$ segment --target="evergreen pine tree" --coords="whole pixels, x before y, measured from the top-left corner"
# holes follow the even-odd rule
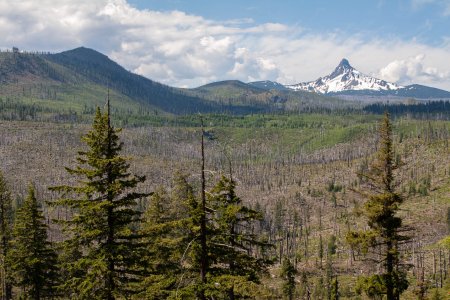
[[[290,300],[294,299],[295,286],[296,286],[295,280],[296,270],[292,263],[291,262],[286,256],[283,260],[281,268],[281,275],[283,279],[283,293],[286,298]]]
[[[375,160],[370,169],[367,173],[361,175],[366,178],[370,188],[370,192],[364,194],[367,198],[364,208],[364,214],[368,220],[369,230],[360,232],[349,232],[347,239],[351,245],[361,247],[365,253],[370,249],[374,249],[375,255],[378,249],[382,249],[381,256],[377,259],[383,266],[383,273],[374,275],[360,282],[366,282],[365,290],[370,290],[371,293],[386,294],[388,300],[395,300],[399,299],[400,295],[408,286],[405,269],[403,270],[400,260],[399,245],[404,241],[409,239],[401,234],[402,224],[402,220],[396,214],[403,199],[395,190],[396,183],[394,179],[394,171],[398,166],[394,164],[394,155],[392,141],[392,128],[388,113],[385,114],[380,127],[380,137],[378,150]],[[376,288],[370,284],[375,282]]]
[[[329,299],[334,300],[339,300],[340,296],[339,291],[339,285],[338,278],[336,275],[335,277],[332,281],[331,286],[331,294],[329,295]]]
[[[249,231],[251,223],[259,220],[262,218],[261,214],[243,205],[242,200],[235,194],[235,184],[233,180],[223,176],[210,192],[208,197],[209,211],[208,222],[209,232],[208,243],[210,267],[208,271],[211,279],[209,284],[210,288],[209,293],[214,294],[214,290],[227,295],[229,299],[248,296],[249,291],[255,291],[259,282],[260,274],[265,271],[269,263],[266,259],[257,257],[251,253],[259,247],[263,248],[270,246],[267,243],[259,241],[256,236]]]
[[[151,196],[148,209],[145,211],[141,232],[146,247],[146,251],[143,264],[147,266],[147,272],[148,274],[140,284],[141,291],[137,296],[138,298],[155,299],[167,299],[170,291],[175,289],[176,283],[176,274],[180,271],[181,267],[179,264],[179,256],[175,253],[178,246],[177,236],[174,235],[175,222],[169,212],[170,199],[165,190],[161,187]]]
[[[67,185],[50,188],[63,193],[63,198],[54,202],[55,205],[67,207],[73,209],[73,216],[70,220],[62,221],[64,228],[70,237],[65,243],[65,249],[66,257],[76,254],[73,259],[64,261],[63,268],[70,277],[65,279],[65,283],[62,288],[67,292],[72,292],[68,296],[72,298],[113,299],[117,297],[126,297],[132,292],[129,288],[129,283],[140,280],[140,268],[137,263],[140,255],[141,257],[139,238],[132,230],[140,220],[140,214],[136,207],[136,200],[148,195],[130,191],[146,178],[129,174],[129,165],[124,157],[120,156],[123,144],[119,142],[118,131],[110,125],[109,104],[108,100],[108,113],[102,114],[99,108],[97,109],[92,128],[83,138],[88,147],[88,151],[80,151],[77,158],[78,164],[75,168],[65,168],[69,173],[78,177],[78,185]]]
[[[176,172],[172,189],[170,193],[162,188],[158,189],[152,196],[148,208],[145,213],[141,231],[146,247],[145,264],[147,268],[148,274],[140,285],[141,292],[137,295],[137,299],[166,299],[193,298],[196,293],[196,287],[198,279],[197,267],[188,254],[192,252],[194,245],[199,243],[198,238],[199,219],[195,220],[195,211],[198,205],[194,196],[193,191],[185,176]]]
[[[10,192],[7,186],[6,181],[1,171],[0,174],[0,240],[0,259],[1,269],[0,273],[1,285],[1,293],[2,299],[8,300],[12,298],[12,285],[10,281],[10,271],[8,266],[6,263],[6,259],[8,255],[9,249],[9,242],[11,239],[11,234],[13,223],[12,201]]]
[[[333,279],[333,265],[332,258],[331,256],[327,256],[325,272],[325,282],[327,294],[327,299],[331,299],[333,292],[332,293]]]
[[[433,293],[431,297],[431,300],[442,300],[444,299],[439,291],[439,290],[440,289],[436,288]]]
[[[11,242],[11,249],[8,257],[8,261],[11,267],[15,283],[24,291],[25,298],[35,299],[35,300],[47,298],[53,295],[57,277],[56,263],[57,259],[51,243],[47,239],[47,227],[42,212],[39,207],[35,194],[34,188],[30,185],[28,197],[25,200],[22,207],[19,208],[17,212],[13,232],[13,238]]]

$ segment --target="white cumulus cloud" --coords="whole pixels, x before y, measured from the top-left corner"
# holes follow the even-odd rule
[[[424,67],[425,54],[419,54],[419,55],[402,60],[395,60],[389,63],[388,65],[381,69],[379,73],[381,78],[389,81],[396,82],[400,84],[410,84],[419,81],[423,83],[430,83],[442,81],[448,81],[450,78],[450,72],[440,72],[437,68],[433,67]]]
[[[168,85],[194,87],[217,80],[238,79],[243,81],[272,80],[287,84],[313,80],[330,73],[344,56],[360,71],[396,82],[425,84],[450,90],[450,81],[448,75],[450,68],[450,43],[448,39],[440,45],[426,45],[414,40],[408,41],[399,40],[394,37],[380,38],[357,35],[349,36],[339,31],[314,33],[309,29],[275,23],[256,24],[252,19],[216,21],[178,11],[161,12],[147,9],[141,10],[133,7],[125,0],[24,0],[15,2],[0,0],[0,49],[17,46],[21,49],[58,52],[81,46],[89,47],[104,53],[127,69]]]

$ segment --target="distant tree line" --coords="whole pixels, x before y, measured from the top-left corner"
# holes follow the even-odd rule
[[[16,48],[17,50],[17,52],[15,50],[11,49],[0,49],[0,53],[16,53],[24,54],[41,55],[46,55],[53,54],[53,52],[47,51],[37,51],[21,50]]]
[[[387,105],[382,103],[376,103],[365,106],[363,110],[370,113],[378,114],[382,114],[386,111],[393,115],[405,115],[407,114],[417,118],[430,118],[430,114],[434,116],[441,119],[448,119],[450,116],[450,101],[446,100],[442,100],[438,101],[429,101],[417,103],[407,104],[402,103],[398,104],[391,104]]]

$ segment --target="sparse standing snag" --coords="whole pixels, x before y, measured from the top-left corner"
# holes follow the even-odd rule
[[[201,117],[201,181],[201,199],[200,232],[201,254],[200,262],[201,266],[200,272],[202,285],[200,292],[200,299],[202,300],[206,299],[204,290],[207,283],[207,279],[206,277],[208,266],[208,251],[207,246],[206,209],[206,198],[205,191],[206,187],[205,174],[205,164],[204,141],[204,136],[205,134],[203,124],[203,120]]]

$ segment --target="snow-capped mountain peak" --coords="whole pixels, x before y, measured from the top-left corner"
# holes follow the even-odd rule
[[[350,64],[348,60],[344,58],[343,58],[339,64],[335,69],[330,75],[331,77],[335,77],[341,74],[343,74],[349,72],[356,71]]]
[[[358,71],[351,66],[348,60],[344,58],[331,74],[320,78],[315,81],[308,82],[292,85],[288,85],[285,87],[295,90],[302,90],[320,93],[322,94],[333,93],[337,93],[347,91],[365,90],[378,91],[387,91],[400,89],[404,87],[395,84],[363,74]]]

